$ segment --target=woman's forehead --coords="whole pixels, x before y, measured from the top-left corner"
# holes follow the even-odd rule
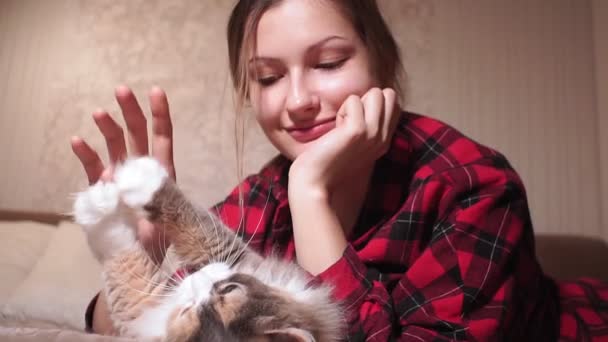
[[[331,37],[338,37],[344,40],[351,41],[357,39],[356,33],[350,22],[338,11],[336,7],[327,1],[313,0],[285,0],[278,5],[267,10],[260,19],[256,34],[256,57],[281,58],[287,55],[302,54]]]

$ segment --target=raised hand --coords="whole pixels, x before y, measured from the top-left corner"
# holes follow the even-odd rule
[[[133,92],[127,86],[118,86],[115,91],[115,96],[121,110],[127,130],[128,150],[123,127],[114,120],[107,111],[100,109],[93,112],[93,119],[106,141],[109,163],[105,166],[98,153],[80,137],[74,136],[71,140],[72,149],[82,164],[90,184],[94,184],[100,180],[112,180],[115,167],[130,156],[140,156],[151,155],[163,165],[171,178],[176,179],[173,154],[172,125],[167,97],[163,90],[157,87],[152,88],[149,93],[150,108],[152,113],[152,151],[149,150],[149,142],[147,130],[147,120]],[[160,263],[163,259],[167,244],[161,230],[155,228],[149,221],[141,219],[138,223],[138,237],[153,258]]]
[[[295,160],[290,170],[289,182],[290,194],[297,194],[299,188],[314,189],[328,193],[345,180],[362,169],[373,167],[374,162],[388,150],[399,116],[399,108],[397,104],[395,91],[390,89],[371,88],[363,97],[352,95],[348,97],[338,111],[335,128],[317,140]]]
[[[347,238],[354,226],[367,191],[368,185],[376,160],[386,153],[390,145],[399,118],[399,107],[396,102],[396,93],[391,89],[372,88],[361,97],[354,95],[348,97],[336,113],[336,127],[316,140],[297,157],[291,166],[289,174],[288,197],[291,211],[295,245],[298,262],[301,266],[313,275],[318,274],[334,263],[342,256],[347,244]],[[310,224],[313,216],[315,224]]]

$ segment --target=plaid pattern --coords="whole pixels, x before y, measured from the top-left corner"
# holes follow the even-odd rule
[[[560,318],[560,341],[608,341],[608,284],[602,283],[596,280],[587,278],[574,281],[561,283],[559,287],[560,302],[562,303],[562,314]]]
[[[348,341],[443,341],[447,340],[490,341],[608,341],[608,285],[590,279],[558,284],[544,276],[535,257],[533,232],[523,184],[505,158],[496,152],[472,141],[440,121],[405,112],[389,152],[378,161],[372,180],[372,187],[342,258],[314,279],[335,284],[335,296],[344,303],[349,324]],[[262,254],[274,253],[293,261],[295,252],[286,187],[290,161],[278,156],[258,174],[250,176],[221,203],[213,208],[219,217]],[[87,308],[86,329],[90,332],[96,296]],[[244,207],[240,206],[239,188],[243,193]]]
[[[454,129],[436,120],[411,113],[405,113],[388,153],[377,162],[372,181],[372,187],[342,258],[315,279],[335,284],[335,296],[345,304],[350,341],[381,341],[396,340],[429,341],[459,340],[556,341],[560,333],[563,340],[582,340],[586,337],[607,335],[606,288],[589,282],[562,288],[543,274],[535,256],[533,231],[524,187],[519,177],[502,155],[467,138]],[[290,161],[278,156],[258,174],[250,176],[223,202],[213,208],[219,217],[262,254],[275,253],[289,260],[296,258],[286,187]],[[560,324],[560,293],[565,304]],[[576,299],[569,299],[568,288],[576,293]],[[242,194],[244,209],[239,206],[239,188]],[[585,290],[574,291],[576,285]]]

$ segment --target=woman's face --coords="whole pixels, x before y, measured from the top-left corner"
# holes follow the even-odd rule
[[[366,49],[351,24],[329,2],[314,0],[287,0],[265,12],[259,21],[257,33],[257,49],[249,61],[250,79],[250,98],[258,122],[273,145],[284,155],[293,160],[318,138],[335,127],[336,113],[346,98],[352,94],[361,96],[377,83],[372,74]]]

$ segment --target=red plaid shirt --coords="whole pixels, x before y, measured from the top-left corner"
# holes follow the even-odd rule
[[[556,340],[559,332],[559,298],[556,283],[544,275],[535,256],[534,237],[525,190],[520,178],[502,155],[469,139],[454,129],[436,120],[405,112],[388,153],[378,161],[373,175],[371,189],[342,258],[318,276],[318,280],[335,284],[335,297],[346,304],[350,341],[410,340],[415,341],[456,340],[484,341],[488,340],[531,341]],[[287,191],[289,160],[278,156],[260,172],[247,178],[241,185],[245,209],[239,208],[239,188],[215,208],[218,216],[262,254],[277,253],[290,261],[296,256]]]
[[[592,336],[608,336],[608,287],[593,281],[557,285],[543,274],[535,256],[533,231],[524,187],[519,177],[502,155],[467,138],[454,129],[436,120],[406,112],[396,132],[390,151],[377,162],[369,193],[342,258],[318,276],[316,280],[335,284],[335,297],[345,303],[350,341],[381,341],[396,340],[429,341],[455,340],[464,341],[555,341],[560,335],[560,340],[591,340]],[[219,217],[262,254],[277,253],[290,261],[296,257],[286,185],[290,161],[278,156],[258,174],[248,177],[241,185],[245,209],[239,207],[239,188],[214,208]],[[90,330],[94,299],[88,309],[87,324]]]

